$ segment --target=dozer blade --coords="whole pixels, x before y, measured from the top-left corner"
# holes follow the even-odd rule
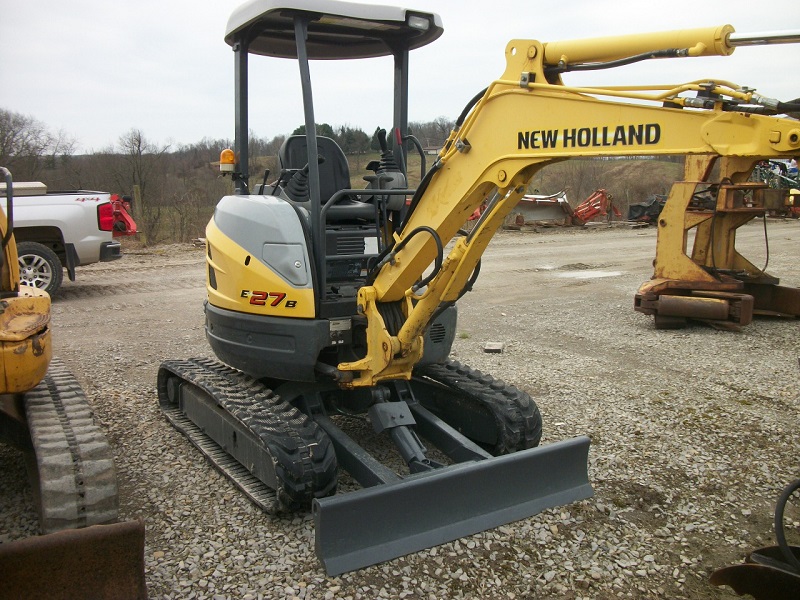
[[[587,474],[589,438],[582,437],[475,462],[457,464],[430,472],[410,476],[398,482],[384,484],[328,498],[315,499],[313,505],[316,534],[316,553],[330,576],[368,566],[531,516],[552,507],[591,497],[593,493]]]
[[[71,529],[7,543],[0,544],[0,598],[22,600],[47,598],[51,600],[93,599],[102,600],[143,600],[147,598],[144,562],[145,530],[140,520],[104,525],[96,525],[79,529]]]

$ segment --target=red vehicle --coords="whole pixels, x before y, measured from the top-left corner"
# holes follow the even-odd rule
[[[128,196],[120,196],[117,194],[111,194],[110,199],[112,204],[114,221],[113,228],[113,235],[114,237],[135,235],[138,231],[137,226],[131,215],[131,198]]]
[[[604,189],[599,189],[594,192],[582,203],[574,209],[573,222],[584,224],[599,217],[606,217],[610,208],[616,217],[621,218],[621,212],[613,204],[613,196]]]

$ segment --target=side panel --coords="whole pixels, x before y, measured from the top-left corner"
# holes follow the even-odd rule
[[[45,377],[52,355],[50,320],[50,298],[47,293],[34,287],[22,286],[19,295],[5,298],[0,316],[0,394],[22,393],[32,389]]]
[[[207,276],[208,299],[211,305],[219,308],[251,314],[299,318],[313,318],[315,314],[312,271],[306,240],[299,218],[293,207],[281,199],[269,196],[227,196],[220,201],[206,230],[208,271]]]

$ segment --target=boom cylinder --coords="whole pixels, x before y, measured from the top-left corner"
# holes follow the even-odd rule
[[[691,56],[730,55],[736,47],[793,43],[800,43],[800,29],[769,32],[737,33],[730,24],[716,27],[643,34],[554,42],[548,42],[544,44],[545,55],[544,60],[545,65],[556,65],[563,59],[570,63],[604,62],[621,59],[645,53],[668,49],[693,49]]]
[[[734,49],[728,42],[729,36],[734,33],[734,29],[730,24],[716,27],[673,31],[645,34],[640,34],[544,43],[544,64],[549,65],[556,65],[564,58],[569,64],[595,62],[604,62],[621,59],[645,53],[668,49],[697,48],[697,56],[730,55]]]

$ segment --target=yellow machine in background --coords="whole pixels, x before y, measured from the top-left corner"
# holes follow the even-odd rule
[[[51,359],[52,351],[50,340],[50,296],[38,288],[25,286],[21,289],[17,251],[5,211],[0,211],[0,236],[3,252],[0,256],[0,305],[3,309],[0,315],[0,394],[4,395],[28,391],[35,387],[44,377]],[[6,170],[0,168],[0,172],[6,180],[7,198],[13,199],[11,175]],[[6,208],[11,214],[13,203],[7,200]]]
[[[0,377],[0,441],[14,445],[25,453],[43,535],[0,544],[0,598],[60,598],[141,599],[147,596],[144,578],[144,528],[141,522],[118,523],[118,491],[112,451],[102,431],[94,422],[88,401],[77,381],[60,361],[52,359],[50,319],[50,298],[46,291],[30,286],[21,286],[17,251],[13,233],[13,181],[7,169],[0,167],[0,174],[5,179],[6,211],[0,210]]]
[[[800,124],[778,115],[798,106],[768,99],[733,83],[708,80],[679,85],[630,87],[565,85],[563,73],[618,67],[637,60],[731,54],[742,41],[729,26],[678,32],[553,43],[516,39],[506,45],[506,71],[466,105],[446,143],[417,189],[408,189],[405,167],[408,132],[408,76],[410,51],[435,41],[443,31],[440,16],[426,11],[319,0],[252,0],[232,13],[224,38],[234,51],[236,106],[236,146],[221,155],[221,170],[234,178],[235,193],[220,200],[207,231],[206,337],[218,359],[166,360],[158,374],[159,401],[167,418],[259,505],[268,510],[313,507],[317,553],[330,575],[351,570],[530,515],[544,509],[590,496],[587,472],[588,438],[581,437],[540,447],[542,417],[529,394],[448,358],[456,330],[456,303],[476,281],[483,252],[536,173],[546,165],[576,157],[688,155],[688,177],[706,182],[710,165],[719,159],[727,192],[718,194],[715,241],[723,234],[731,246],[738,219],[726,220],[722,207],[742,213],[740,177],[758,159],[795,155],[800,148]],[[392,149],[383,136],[381,159],[371,164],[366,189],[351,189],[347,159],[334,140],[316,135],[309,61],[382,57],[394,58]],[[248,169],[248,60],[255,55],[298,60],[307,133],[289,138],[279,152],[281,169],[275,181],[251,185]],[[367,418],[376,433],[390,436],[409,473],[403,477],[373,458],[344,427],[353,417]],[[659,237],[659,245],[685,247],[685,222],[698,223],[686,205]],[[378,102],[363,78],[353,77],[346,101]],[[339,467],[346,470],[364,489],[335,496]],[[487,206],[468,235],[459,231],[477,207]],[[430,459],[422,439],[440,449],[451,463]],[[672,194],[683,200],[691,183],[680,183]],[[284,82],[273,81],[272,95],[286,92]]]
[[[0,316],[0,395],[25,392],[34,388],[45,376],[52,354],[49,323],[50,319],[50,296],[40,289],[28,286],[20,286],[16,247],[13,241],[3,246],[7,249],[0,258],[0,305],[2,309]],[[8,228],[6,216],[3,212],[0,216],[0,236],[6,239]]]

